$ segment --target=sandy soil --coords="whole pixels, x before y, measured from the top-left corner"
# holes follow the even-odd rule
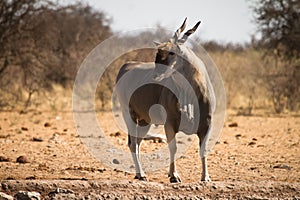
[[[273,198],[294,197],[300,199],[300,116],[271,116],[267,117],[259,116],[228,116],[222,134],[218,143],[208,158],[210,175],[213,182],[209,183],[200,183],[201,169],[201,163],[199,157],[198,141],[194,140],[184,155],[177,160],[177,168],[183,182],[182,184],[170,184],[167,175],[168,167],[147,174],[149,180],[148,184],[133,180],[134,175],[105,166],[95,159],[81,143],[76,130],[71,112],[50,112],[33,111],[21,114],[16,112],[0,112],[0,178],[2,186],[0,191],[10,194],[22,189],[36,191],[47,197],[48,193],[56,187],[65,187],[73,190],[72,196],[95,195],[90,198],[129,198],[135,195],[144,198],[159,197],[163,198],[170,197],[179,198],[187,196],[195,198],[227,198],[231,197],[242,198]],[[111,116],[106,113],[99,113],[98,117],[108,138],[116,145],[126,151],[127,135],[123,132],[116,134],[119,130],[113,124]],[[142,152],[151,151],[162,147],[166,147],[166,143],[158,143],[151,140],[142,142]],[[23,160],[17,162],[18,156],[26,156]]]

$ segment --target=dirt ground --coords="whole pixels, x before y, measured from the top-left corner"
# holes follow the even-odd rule
[[[167,175],[168,167],[147,174],[149,182],[142,183],[133,179],[135,175],[105,166],[95,159],[81,142],[74,124],[72,112],[57,112],[31,111],[26,113],[12,112],[0,112],[0,180],[2,185],[0,191],[13,195],[18,190],[36,191],[41,193],[44,198],[49,198],[48,193],[55,188],[60,187],[72,190],[72,199],[81,198],[90,194],[89,198],[104,198],[121,199],[134,197],[144,199],[172,199],[190,197],[195,199],[208,198],[238,198],[253,199],[276,198],[289,198],[300,199],[300,116],[293,115],[255,116],[240,116],[228,115],[219,142],[208,158],[208,165],[212,183],[200,183],[201,166],[198,143],[197,139],[177,161],[177,169],[184,183],[178,184],[170,184]],[[113,122],[109,113],[99,113],[98,117],[108,138],[116,145],[125,150],[127,142],[126,132],[119,132],[118,127],[112,126]],[[142,143],[142,153],[166,146],[166,143],[157,143],[151,140],[147,140]],[[23,155],[23,159],[16,160]]]

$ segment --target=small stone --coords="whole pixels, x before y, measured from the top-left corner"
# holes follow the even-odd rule
[[[230,189],[234,189],[234,186],[230,185],[227,185],[226,188]]]
[[[34,137],[33,137],[32,141],[38,142],[42,142],[44,140],[42,138]]]
[[[247,144],[250,146],[257,144],[255,143],[257,142],[253,142],[253,141]]]
[[[120,164],[120,161],[116,159],[113,159],[112,163],[113,162],[115,164]]]
[[[2,192],[0,192],[0,200],[13,200],[13,196],[8,195]]]
[[[178,185],[173,185],[173,189],[179,189]]]
[[[8,134],[6,135],[0,135],[0,140],[1,138],[4,139],[10,137],[10,135]]]
[[[284,164],[280,164],[273,166],[274,169],[278,168],[276,169],[284,169],[289,170],[293,169],[289,166]]]
[[[236,139],[239,139],[243,136],[241,134],[237,134],[236,136],[235,134]]]
[[[60,116],[56,116],[55,119],[57,120],[61,120],[63,118]]]
[[[26,156],[19,156],[16,161],[16,162],[24,164],[26,163],[30,163],[29,162]]]
[[[41,197],[40,193],[36,192],[35,192],[20,191],[13,197],[17,200],[38,200],[42,199],[39,197]]]
[[[1,156],[0,157],[0,162],[9,162],[10,161],[7,157]]]
[[[35,176],[30,176],[25,178],[27,180],[35,180],[36,179]]]
[[[74,191],[69,189],[57,188],[56,190],[52,191],[47,195],[52,196],[56,194],[74,194]]]
[[[230,127],[238,127],[238,123],[234,122],[232,123],[231,123],[227,126]]]
[[[99,172],[102,173],[107,170],[104,168],[102,169],[98,169]]]
[[[28,131],[28,128],[26,127],[21,127],[21,130],[24,131]]]
[[[51,127],[51,124],[48,122],[47,121],[44,125],[44,127]]]

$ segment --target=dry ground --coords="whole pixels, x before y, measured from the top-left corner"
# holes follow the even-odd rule
[[[143,198],[158,197],[164,198],[171,197],[177,198],[187,196],[198,198],[226,198],[230,197],[243,198],[273,198],[293,197],[300,198],[300,117],[288,115],[278,116],[240,116],[228,115],[220,140],[208,158],[210,175],[213,183],[199,183],[201,172],[201,163],[199,157],[197,140],[189,147],[186,153],[177,160],[178,171],[182,178],[183,184],[169,184],[167,176],[168,167],[148,174],[149,183],[141,183],[133,180],[134,175],[119,171],[103,165],[95,159],[89,153],[78,137],[71,112],[51,112],[31,111],[23,114],[16,112],[0,112],[0,180],[2,184],[1,191],[11,194],[21,189],[37,191],[46,197],[49,191],[56,187],[68,187],[74,190],[74,195],[81,196],[87,194],[93,194],[95,198],[128,198],[139,195]],[[126,150],[127,137],[125,133],[115,134],[118,130],[113,124],[110,114],[106,113],[99,113],[98,117],[108,138],[115,144]],[[142,152],[154,150],[165,146],[165,143],[155,143],[151,140],[142,142]],[[27,158],[28,163],[16,163],[17,158],[22,155]]]

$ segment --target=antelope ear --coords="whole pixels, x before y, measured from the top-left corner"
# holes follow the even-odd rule
[[[161,45],[161,43],[156,41],[153,41],[153,43],[157,46]]]

